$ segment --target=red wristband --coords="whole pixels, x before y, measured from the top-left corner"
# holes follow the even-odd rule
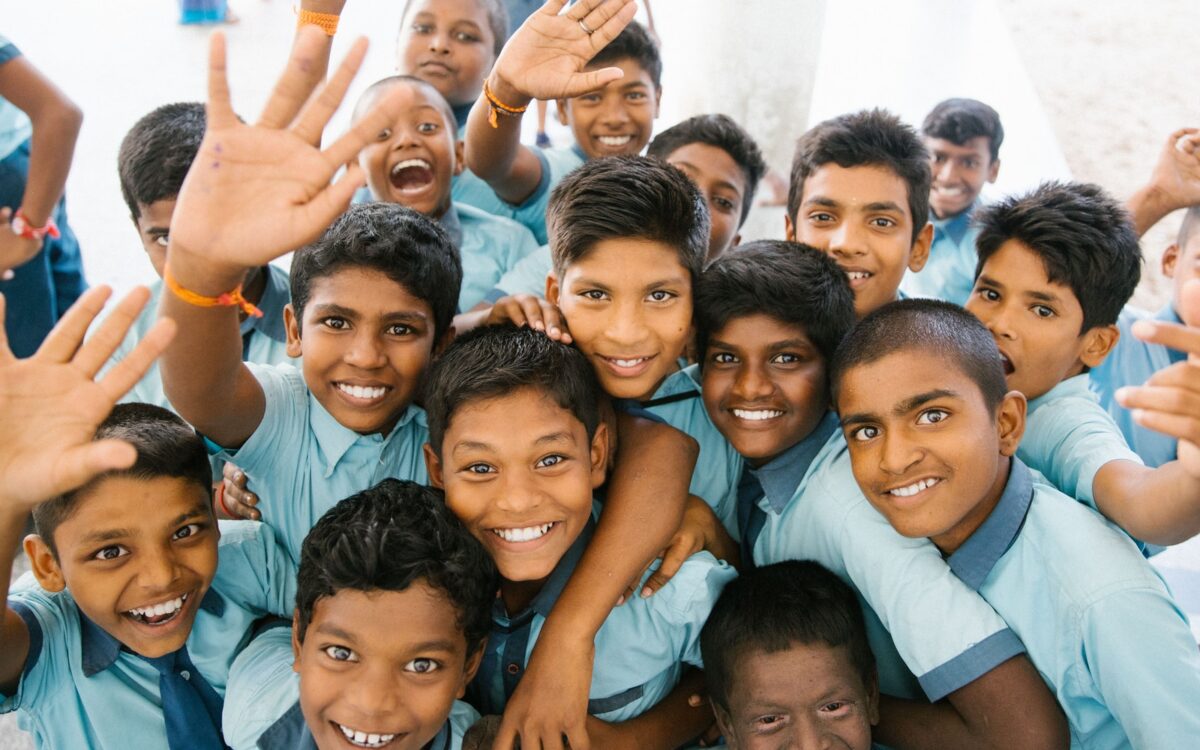
[[[60,237],[60,232],[52,217],[47,219],[46,225],[39,227],[34,227],[29,221],[22,209],[18,208],[10,223],[10,227],[14,234],[26,239],[43,240],[47,235],[56,239]]]

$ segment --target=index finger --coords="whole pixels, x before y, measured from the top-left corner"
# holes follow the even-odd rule
[[[208,98],[206,106],[207,129],[220,129],[237,123],[238,119],[232,107],[227,77],[226,41],[223,32],[217,31],[210,35],[208,79]]]
[[[636,15],[637,7],[635,0],[607,0],[597,7],[583,19],[584,23],[595,31],[588,36],[595,54],[615,39],[632,21]]]
[[[150,330],[126,356],[112,367],[99,382],[108,397],[114,403],[128,392],[145,374],[154,362],[163,352],[175,334],[175,322],[167,317],[158,320]]]
[[[298,30],[284,73],[279,78],[258,121],[259,125],[275,129],[285,128],[292,122],[324,75],[324,70],[316,64],[319,49],[324,43],[325,33],[315,26],[306,25]]]
[[[1200,355],[1200,329],[1173,323],[1158,321],[1141,320],[1134,323],[1131,329],[1135,336],[1142,341],[1161,345],[1196,356]]]
[[[394,87],[389,91],[383,93],[365,115],[345,133],[331,144],[323,153],[332,165],[339,167],[355,159],[361,148],[383,129],[396,120],[401,108],[400,98],[404,95],[403,87]]]
[[[100,313],[105,303],[111,294],[111,289],[105,285],[88,289],[68,310],[51,331],[38,349],[34,357],[57,363],[64,363],[70,360],[79,348],[88,328]],[[145,296],[150,296],[147,290]]]
[[[92,335],[84,341],[72,359],[72,363],[91,379],[109,359],[124,340],[129,330],[133,327],[149,300],[150,292],[146,287],[139,286],[130,291],[100,323]]]
[[[294,129],[297,135],[309,143],[319,144],[322,132],[343,100],[350,85],[360,68],[366,53],[368,45],[366,37],[359,36],[335,72],[303,109],[300,114]]]

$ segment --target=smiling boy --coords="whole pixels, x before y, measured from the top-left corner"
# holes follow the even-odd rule
[[[832,373],[835,396],[856,479],[869,501],[905,536],[931,538],[957,576],[991,603],[1023,640],[1035,665],[1056,693],[1069,718],[1072,748],[1190,748],[1200,729],[1194,706],[1200,698],[1200,660],[1187,621],[1156,573],[1121,531],[1043,482],[1015,454],[1024,429],[1025,399],[1007,386],[992,337],[970,314],[946,303],[914,300],[890,305],[861,322],[838,351]]]
[[[816,247],[832,256],[849,277],[859,318],[896,298],[906,272],[919,273],[928,259],[934,228],[928,223],[931,176],[927,152],[913,129],[888,112],[878,109],[839,116],[814,126],[798,140],[792,166],[785,223],[786,239]]]
[[[1125,210],[1096,185],[1051,182],[1025,195],[1011,196],[980,212],[979,263],[975,291],[965,308],[980,318],[996,340],[1010,389],[1021,392],[1028,401],[1028,424],[1017,455],[1064,493],[1100,511],[1136,539],[1155,545],[1175,544],[1200,533],[1200,467],[1177,459],[1152,470],[1144,465],[1090,390],[1088,370],[1101,364],[1120,338],[1116,321],[1139,279],[1141,256],[1136,236]]]
[[[486,552],[447,509],[441,492],[409,482],[387,480],[339,503],[321,518],[305,539],[298,575],[296,610],[291,627],[267,630],[246,647],[231,669],[223,722],[230,747],[271,749],[315,747],[330,750],[347,746],[401,750],[459,750],[463,735],[479,714],[460,700],[477,669],[487,635],[496,587],[496,569]]]
[[[764,565],[784,560],[815,559],[855,588],[864,604],[871,644],[879,664],[880,690],[888,695],[915,698],[923,692],[934,706],[885,698],[880,707],[879,741],[892,744],[939,742],[936,746],[1060,747],[1066,726],[1052,698],[1025,657],[1020,642],[989,606],[954,577],[933,545],[902,539],[858,492],[834,414],[829,413],[828,361],[854,320],[854,296],[837,262],[813,247],[765,240],[745,245],[706,268],[697,291],[697,323],[704,401],[721,432],[744,457],[747,465],[738,486],[737,510],[744,565]],[[909,671],[916,674],[919,686],[913,685]]]
[[[930,111],[922,125],[922,135],[930,155],[932,178],[930,197],[931,221],[935,230],[928,261],[920,273],[906,274],[901,287],[907,296],[937,298],[963,305],[973,290],[976,261],[975,243],[979,230],[971,225],[972,216],[980,204],[979,196],[985,184],[996,182],[1000,165],[999,150],[1005,136],[998,114],[989,106],[975,99],[955,98],[942,101]]]

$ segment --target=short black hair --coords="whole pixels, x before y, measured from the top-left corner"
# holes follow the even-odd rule
[[[425,406],[432,449],[440,456],[445,433],[456,411],[474,402],[510,394],[522,388],[536,389],[573,414],[584,426],[589,440],[594,434],[599,421],[599,401],[601,392],[593,369],[583,353],[571,346],[553,341],[543,333],[526,327],[502,325],[478,328],[458,337],[433,366],[426,383]]]
[[[662,243],[676,250],[681,264],[690,272],[693,286],[697,281],[707,253],[710,232],[707,206],[697,187],[682,171],[657,159],[639,156],[614,156],[589,161],[566,176],[552,191],[547,211],[547,226],[555,273],[561,278],[567,267],[588,255],[597,243],[610,239],[639,239]]]
[[[386,479],[375,486],[346,498],[323,515],[309,532],[302,543],[296,594],[297,638],[302,642],[318,601],[344,590],[367,592],[404,590],[421,581],[444,596],[458,612],[458,625],[464,634],[470,654],[483,645],[491,626],[491,613],[500,579],[490,555],[446,506],[442,491],[409,481]]]
[[[656,89],[661,89],[662,61],[658,44],[645,27],[633,20],[621,31],[619,35],[597,53],[588,64],[589,68],[607,67],[625,59],[631,60],[648,73]]]
[[[789,325],[800,327],[817,348],[828,367],[839,344],[855,323],[854,297],[846,274],[831,257],[817,249],[803,244],[774,240],[761,240],[739,246],[712,262],[702,273],[695,296],[695,316],[700,365],[705,367],[705,356],[711,337],[735,318],[762,314]]]
[[[745,181],[745,192],[739,226],[745,221],[751,209],[758,184],[768,169],[759,147],[750,134],[725,114],[708,114],[691,117],[657,134],[648,146],[647,155],[664,160],[680,148],[695,143],[710,145],[726,152],[742,170]]]
[[[448,331],[457,309],[462,273],[460,254],[444,229],[431,219],[405,206],[384,202],[372,202],[352,206],[330,226],[317,241],[296,251],[292,261],[290,278],[291,300],[297,319],[301,319],[314,281],[347,268],[363,268],[377,271],[403,286],[413,296],[429,304],[434,316],[435,340],[439,340]]]
[[[126,477],[138,480],[151,480],[159,478],[177,478],[193,483],[211,499],[212,487],[212,472],[204,442],[189,425],[171,411],[158,406],[142,403],[117,404],[96,431],[93,440],[118,439],[133,445],[137,451],[137,459],[131,467],[103,473],[80,487],[41,504],[34,509],[33,516],[36,532],[46,543],[56,557],[58,553],[53,537],[55,529],[71,516],[81,500],[105,479],[116,477]]]
[[[1138,284],[1142,259],[1137,235],[1127,210],[1096,184],[1050,181],[1023,195],[1009,196],[980,210],[974,219],[980,231],[976,243],[978,254],[977,279],[986,261],[1008,241],[1018,241],[1040,258],[1049,281],[1069,286],[1080,304],[1083,314],[1081,333],[1094,327],[1113,325]]]
[[[886,168],[902,179],[907,186],[909,210],[912,216],[914,242],[928,220],[931,174],[928,152],[916,131],[893,114],[883,109],[872,109],[839,116],[816,125],[798,139],[792,165],[787,206],[788,216],[795,220],[799,209],[805,181],[817,170],[828,163],[834,163],[843,168],[874,166]]]
[[[978,100],[967,98],[952,98],[940,102],[929,112],[922,125],[922,132],[925,136],[949,141],[956,145],[961,146],[974,137],[987,137],[989,142],[990,157],[993,162],[999,158],[999,151],[1004,138],[1004,132],[998,113],[990,106]]]
[[[198,152],[206,127],[205,105],[198,102],[182,102],[160,106],[138,120],[122,140],[118,154],[118,169],[121,192],[134,220],[140,217],[139,205],[146,206],[158,201],[177,198],[187,173]]]
[[[488,26],[493,35],[493,59],[498,57],[511,33],[509,27],[509,14],[505,0],[475,0],[484,9],[488,17]],[[413,0],[406,0],[401,15],[401,33],[403,33],[403,24],[413,4]]]
[[[1191,206],[1186,211],[1180,226],[1177,238],[1177,244],[1182,251],[1185,248],[1193,232],[1200,228],[1200,206]]]
[[[1008,391],[1001,355],[992,335],[978,318],[957,305],[935,299],[908,299],[890,303],[870,313],[856,325],[837,350],[830,371],[834,405],[836,405],[841,382],[846,372],[855,367],[870,364],[899,351],[919,351],[937,357],[953,365],[977,385],[988,409],[994,413]]]
[[[419,88],[429,96],[436,107],[440,109],[446,121],[448,127],[456,140],[458,136],[458,123],[451,106],[438,89],[428,82],[414,76],[397,74],[383,78],[373,83],[363,91],[355,105],[352,115],[352,121],[357,122],[366,112],[367,106],[377,94],[393,86],[405,84]]]
[[[847,648],[852,664],[868,688],[875,683],[875,662],[867,637],[862,610],[854,591],[836,575],[816,562],[809,560],[788,560],[760,567],[744,573],[725,587],[701,632],[700,644],[711,700],[727,713],[738,664],[746,654],[756,651],[774,653],[786,650],[797,644]]]

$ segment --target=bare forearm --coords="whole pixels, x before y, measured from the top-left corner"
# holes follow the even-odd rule
[[[1143,235],[1160,220],[1180,206],[1173,205],[1157,190],[1151,184],[1141,188],[1130,197],[1126,204],[1134,224],[1135,229],[1139,237]]]
[[[693,707],[690,702],[691,696],[704,694],[706,690],[703,672],[689,668],[675,688],[655,706],[637,717],[621,723],[609,724],[593,717],[588,717],[588,730],[593,747],[638,750],[672,750],[695,740],[714,723],[714,716],[706,700]]]
[[[541,181],[541,162],[520,143],[521,116],[496,113],[496,128],[490,124],[491,104],[482,93],[469,115],[465,143],[465,161],[472,172],[488,183],[501,199],[517,205],[530,196]],[[497,99],[509,107],[518,108],[527,106],[532,100],[493,73],[489,78],[487,85]]]
[[[42,227],[50,217],[55,206],[63,194],[83,116],[81,110],[63,96],[32,119],[34,128],[29,161],[29,173],[21,208],[32,224]]]
[[[1200,534],[1200,481],[1188,474],[1177,460],[1153,469],[1128,461],[1119,460],[1108,463],[1097,472],[1093,489],[1097,506],[1102,513],[1132,536],[1155,545],[1167,546],[1180,543]]]

